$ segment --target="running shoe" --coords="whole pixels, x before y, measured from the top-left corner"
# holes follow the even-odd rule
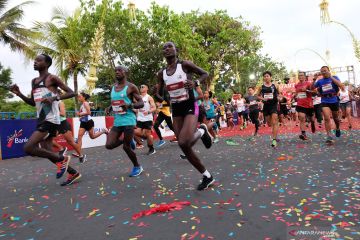
[[[184,154],[180,154],[180,158],[183,159],[187,159],[186,155]]]
[[[160,140],[157,145],[156,148],[160,148],[162,146],[166,143],[164,140]]]
[[[157,151],[153,148],[149,149],[148,153],[146,154],[150,156],[151,155],[155,154],[156,152]]]
[[[67,180],[60,184],[62,186],[67,186],[72,184],[76,181],[80,179],[82,175],[78,172],[74,174],[68,174]]]
[[[138,167],[133,167],[132,171],[129,176],[130,177],[134,177],[138,176],[143,172],[143,168],[140,166]]]
[[[311,129],[312,133],[315,133],[316,129],[315,126],[315,122],[311,122]]]
[[[215,137],[213,141],[213,143],[218,143],[219,142],[219,138],[217,137]]]
[[[212,184],[213,184],[215,180],[214,180],[212,176],[209,178],[205,176],[203,176],[203,178],[201,184],[198,185],[197,190],[201,191],[206,189]]]
[[[88,155],[84,154],[83,155],[79,157],[79,162],[81,163],[85,163],[87,160],[87,156]]]
[[[271,146],[273,147],[277,147],[277,141],[278,140],[274,139],[273,138]]]
[[[326,141],[327,144],[332,144],[334,141],[332,137],[331,136],[327,136]]]
[[[341,136],[341,132],[340,129],[336,129],[335,133],[336,137],[340,138],[339,137]]]
[[[308,140],[308,138],[305,134],[301,134],[300,136],[299,134],[299,138],[304,141]]]
[[[64,159],[67,152],[67,150],[68,150],[66,146],[63,148],[63,149],[58,152],[58,153],[60,157],[64,157]]]
[[[174,138],[169,141],[172,143],[177,143],[178,141],[176,137],[174,135]]]
[[[212,138],[209,133],[207,127],[203,122],[202,124],[200,124],[199,128],[203,129],[204,130],[204,134],[201,137],[201,139],[205,147],[209,149],[211,147],[212,143]]]
[[[56,176],[57,179],[61,178],[67,170],[68,168],[69,163],[71,158],[70,156],[66,156],[65,155],[64,160],[60,161],[61,162],[56,163],[57,167],[57,171]]]
[[[102,133],[108,134],[109,132],[110,131],[106,128],[103,128],[101,129]]]
[[[136,143],[136,147],[137,149],[141,149],[145,147],[143,146],[145,145]]]

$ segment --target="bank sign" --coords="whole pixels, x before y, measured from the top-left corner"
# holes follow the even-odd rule
[[[36,127],[36,120],[0,120],[0,126],[1,148],[1,158],[4,159],[20,157],[25,156],[24,149],[23,151],[24,146],[29,139],[31,135],[34,131]]]

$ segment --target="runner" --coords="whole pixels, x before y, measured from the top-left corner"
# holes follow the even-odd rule
[[[207,79],[208,75],[205,71],[189,61],[180,61],[177,57],[177,51],[174,43],[168,42],[163,45],[163,53],[167,63],[167,67],[158,72],[158,84],[157,98],[162,99],[160,95],[161,90],[165,85],[169,93],[172,106],[173,116],[173,123],[175,134],[177,137],[179,146],[185,154],[189,161],[203,176],[202,183],[198,185],[197,190],[203,190],[209,187],[214,181],[213,177],[201,162],[192,149],[192,147],[200,137],[201,138],[206,148],[210,148],[212,144],[212,140],[205,124],[201,124],[199,129],[197,129],[198,113],[198,108],[195,104],[195,99],[193,90],[195,85],[191,79],[193,74],[199,75],[199,81],[203,83]]]
[[[149,147],[148,155],[151,155],[156,153],[153,144],[152,128],[153,124],[153,114],[156,110],[156,106],[154,100],[148,93],[148,85],[144,84],[140,86],[140,92],[144,105],[142,108],[134,110],[137,114],[137,122],[135,132],[135,139],[139,145],[140,141],[140,138],[145,139],[147,139],[148,149]]]
[[[308,140],[308,138],[306,134],[306,121],[307,117],[310,120],[311,124],[311,129],[312,133],[315,133],[315,125],[314,112],[312,96],[312,83],[304,80],[306,80],[306,73],[304,72],[299,72],[298,75],[299,82],[295,85],[296,94],[297,102],[296,110],[298,113],[298,117],[300,121],[300,125],[301,135],[299,135],[299,138],[303,140]]]
[[[318,127],[321,128],[322,128],[323,114],[322,115],[321,102],[321,98],[320,94],[316,93],[315,96],[313,93],[313,103],[315,115],[315,117],[318,123]],[[315,73],[315,75],[313,77],[313,81],[316,82],[320,73]]]
[[[351,109],[352,108],[351,103],[350,95],[348,89],[348,87],[344,87],[346,88],[340,90],[340,97],[339,95],[340,101],[340,107],[342,112],[342,116],[343,118],[347,118],[348,124],[348,128],[351,129],[352,129]]]
[[[161,102],[155,97],[157,109],[159,111],[154,125],[154,129],[158,137],[159,137],[159,141],[156,147],[158,148],[162,146],[166,143],[162,136],[160,129],[159,129],[163,121],[165,121],[170,130],[174,132],[174,130],[171,117],[170,108],[170,103],[168,99],[165,100]],[[175,142],[177,141],[176,137],[169,141],[171,142]]]
[[[79,157],[79,159],[80,163],[84,163],[87,159],[86,160],[86,155],[81,153],[81,149],[79,145],[75,143],[71,129],[71,127],[69,123],[67,122],[66,117],[66,110],[65,105],[63,101],[61,101],[59,102],[60,114],[60,119],[61,121],[59,129],[59,134],[62,134],[64,138],[69,145],[73,147],[73,148],[76,152]],[[60,150],[60,152],[67,151],[67,149],[65,146],[64,148]]]
[[[239,93],[233,95],[232,104],[234,106],[236,106],[236,110],[238,115],[238,125],[240,126],[240,130],[243,130],[245,127],[246,129],[246,124],[243,120],[243,114],[245,110],[245,100],[242,95],[243,94]]]
[[[259,110],[258,101],[258,97],[253,94],[255,94],[254,87],[249,87],[248,90],[248,96],[244,99],[246,99],[246,102],[249,107],[249,115],[252,123],[255,124],[255,129],[254,136],[257,136],[260,124],[259,121]]]
[[[257,97],[264,102],[263,110],[263,114],[266,119],[267,124],[272,127],[272,141],[271,145],[272,147],[276,147],[277,146],[277,142],[278,128],[279,128],[278,123],[278,95],[279,91],[277,87],[272,83],[272,73],[269,71],[265,71],[263,75],[264,82],[260,90],[260,96]]]
[[[233,111],[234,111],[233,107],[231,103],[231,99],[228,99],[228,103],[227,101],[225,108],[226,115],[227,125],[230,131],[232,131],[235,125],[233,121]]]
[[[215,109],[217,104],[211,97],[209,91],[205,91],[204,93],[204,97],[203,104],[206,114],[206,118],[205,123],[210,133],[214,138],[213,142],[215,143],[219,142],[218,136],[217,131],[218,133],[218,126],[216,123],[216,114]]]
[[[78,99],[82,104],[80,107],[80,111],[75,114],[79,117],[80,125],[78,133],[77,144],[79,145],[79,149],[82,149],[82,140],[85,133],[88,132],[91,139],[95,139],[99,137],[103,134],[108,134],[109,130],[105,128],[101,128],[103,129],[95,134],[94,127],[94,122],[91,118],[91,114],[90,107],[88,100],[91,96],[86,93],[82,92],[78,95]],[[84,158],[78,157],[80,158],[80,162],[84,162]]]
[[[329,67],[323,66],[320,71],[323,78],[315,82],[314,86],[321,95],[321,99],[322,111],[324,115],[326,132],[327,132],[327,136],[326,143],[332,144],[334,141],[331,135],[331,115],[336,125],[336,138],[341,136],[339,116],[339,100],[337,95],[340,88],[343,89],[343,85],[337,76],[332,76],[330,72]]]
[[[286,97],[282,94],[280,92],[279,97],[279,105],[280,103],[279,113],[280,127],[283,123],[284,127],[286,125],[286,121],[288,113],[288,106],[287,108],[288,101]]]
[[[24,147],[24,151],[29,155],[44,158],[48,158],[52,163],[56,164],[57,168],[56,178],[58,179],[62,177],[65,172],[69,172],[69,179],[68,179],[60,185],[64,186],[72,183],[80,178],[81,174],[71,167],[69,166],[70,156],[54,153],[52,150],[52,142],[57,133],[60,123],[59,100],[71,98],[75,96],[74,92],[60,80],[60,78],[49,73],[48,70],[52,63],[52,58],[45,54],[40,54],[35,58],[34,65],[34,70],[39,71],[39,77],[33,79],[31,97],[27,97],[22,94],[19,88],[16,84],[11,86],[10,90],[28,104],[36,107],[37,115],[37,126],[35,132],[33,133]],[[66,92],[62,95],[58,95],[58,87]]]
[[[134,134],[134,130],[136,123],[136,116],[132,109],[139,109],[143,107],[144,103],[137,87],[133,84],[127,81],[128,69],[122,66],[117,66],[115,69],[115,83],[112,88],[111,93],[111,106],[106,109],[107,115],[110,111],[110,108],[114,113],[114,125],[108,134],[105,147],[108,149],[113,149],[123,144],[123,148],[129,158],[134,166],[129,176],[134,177],[139,176],[144,170],[138,162],[137,157],[133,149],[135,149],[135,145],[133,142]],[[132,99],[136,99],[136,103],[133,103]],[[123,140],[119,139],[123,134]]]

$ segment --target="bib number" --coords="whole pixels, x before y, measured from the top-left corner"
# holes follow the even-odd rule
[[[326,84],[322,86],[322,91],[325,92],[333,90],[332,84],[330,83]]]
[[[119,114],[126,114],[126,110],[125,112],[123,107],[125,104],[124,100],[114,100],[116,101],[112,101],[112,108],[114,112],[114,113]]]
[[[250,105],[257,105],[257,101],[253,100],[254,101],[250,101]]]
[[[307,96],[306,92],[299,92],[297,95],[298,98],[301,99],[307,98]]]
[[[39,87],[38,89],[34,89],[33,92],[34,101],[37,102],[42,102],[44,98],[43,99],[42,91]]]
[[[188,91],[186,90],[184,86],[184,81],[172,84],[168,85],[167,86],[167,90],[170,96],[171,100],[171,102],[181,102],[189,99]]]
[[[273,98],[273,93],[264,93],[264,99],[267,100],[272,100]]]

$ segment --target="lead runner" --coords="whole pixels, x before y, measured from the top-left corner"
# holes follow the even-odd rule
[[[199,75],[199,81],[204,82],[208,76],[208,73],[190,61],[180,61],[177,57],[177,52],[175,44],[172,42],[166,42],[163,47],[163,54],[167,62],[166,68],[159,71],[157,75],[158,79],[157,98],[162,101],[163,99],[160,93],[165,85],[169,94],[173,116],[173,124],[178,143],[183,152],[186,156],[188,160],[203,176],[202,182],[198,185],[197,190],[204,190],[214,183],[213,177],[201,162],[192,149],[192,147],[200,137],[201,138],[206,148],[211,148],[212,140],[205,124],[201,124],[198,130],[197,128],[198,114],[199,110],[196,104],[193,90],[195,85],[192,79],[193,74]]]

